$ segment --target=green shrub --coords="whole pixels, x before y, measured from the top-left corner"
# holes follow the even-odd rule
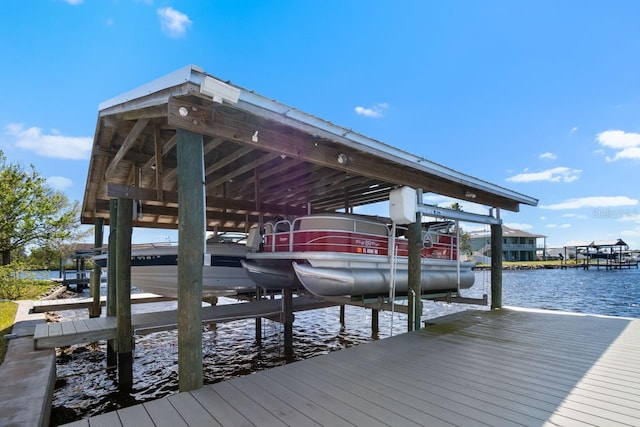
[[[24,271],[21,265],[16,263],[4,266],[0,266],[0,300],[35,299],[52,287],[52,283],[45,280],[35,280],[33,274]]]

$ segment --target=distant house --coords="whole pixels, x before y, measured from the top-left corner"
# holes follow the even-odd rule
[[[546,236],[531,233],[502,226],[502,234],[503,238],[502,247],[502,257],[504,261],[534,261],[538,259],[537,254],[538,249],[546,246]],[[491,234],[489,230],[478,230],[469,232],[471,249],[474,255],[491,257]],[[540,245],[538,239],[544,239]]]

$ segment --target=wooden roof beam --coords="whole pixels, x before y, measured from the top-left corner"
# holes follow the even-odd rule
[[[105,180],[109,180],[112,176],[115,170],[120,162],[132,147],[138,138],[146,127],[150,119],[144,118],[137,121],[131,130],[128,134],[123,143],[107,168],[105,172]]]

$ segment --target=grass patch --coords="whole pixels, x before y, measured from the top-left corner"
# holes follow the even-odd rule
[[[14,321],[15,315],[18,309],[18,305],[12,302],[4,301],[0,301],[0,364],[3,362],[6,352],[8,344],[8,341],[4,339],[4,335],[11,333],[12,328]]]

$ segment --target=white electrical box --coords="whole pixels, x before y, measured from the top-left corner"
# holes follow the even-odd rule
[[[406,186],[395,189],[390,192],[389,201],[389,210],[391,219],[398,224],[408,224],[416,222],[417,200],[417,194],[415,189]]]
[[[200,90],[201,93],[212,97],[215,102],[221,103],[225,100],[234,104],[238,102],[240,93],[240,89],[234,87],[208,76],[202,80]]]

